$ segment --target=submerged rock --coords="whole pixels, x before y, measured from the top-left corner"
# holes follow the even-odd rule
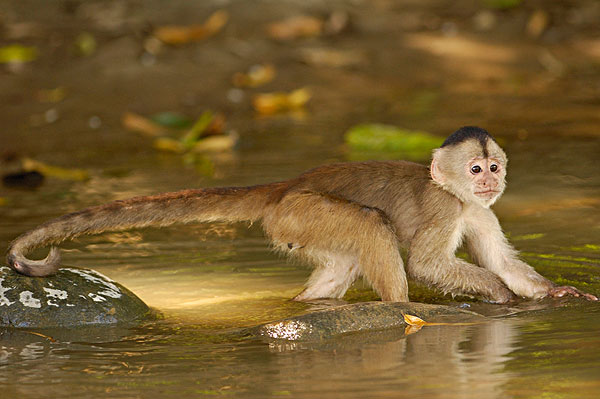
[[[94,270],[74,268],[61,268],[56,275],[44,278],[23,276],[6,267],[0,267],[0,327],[22,327],[26,328],[67,327],[90,325],[101,325],[132,322],[143,319],[151,311],[146,304],[129,290]]]
[[[318,341],[349,333],[365,331],[373,331],[406,326],[403,314],[409,314],[420,318],[428,322],[444,322],[448,323],[461,322],[483,322],[487,320],[484,316],[468,311],[448,306],[417,303],[366,302],[340,306],[278,321],[265,324],[257,327],[253,333],[269,339],[295,341]]]

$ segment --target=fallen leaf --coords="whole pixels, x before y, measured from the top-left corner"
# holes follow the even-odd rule
[[[89,174],[86,170],[80,169],[69,169],[50,165],[28,158],[23,158],[22,161],[23,169],[27,171],[37,171],[45,176],[57,178],[65,180],[85,181],[90,178]]]
[[[168,134],[168,131],[166,129],[149,119],[137,114],[131,112],[127,112],[122,115],[121,122],[124,127],[129,130],[141,133],[147,136],[153,137],[157,137]]]
[[[181,141],[166,137],[160,137],[154,140],[153,147],[159,150],[179,153],[183,153],[186,149]]]
[[[0,47],[0,63],[17,63],[17,64],[30,62],[35,60],[37,57],[37,48],[32,46],[12,45]]]
[[[235,73],[233,77],[233,84],[237,87],[248,87],[252,88],[260,86],[270,82],[274,79],[276,73],[275,68],[272,64],[259,64],[253,66],[249,69],[247,73]]]
[[[76,50],[78,54],[85,57],[91,55],[96,52],[97,46],[97,42],[95,38],[91,33],[87,32],[83,32],[76,37],[74,45]]]
[[[195,152],[219,152],[228,150],[234,147],[237,142],[237,136],[233,134],[225,135],[212,136],[204,138],[196,143],[191,149]]]
[[[305,88],[300,88],[289,93],[279,92],[258,94],[253,99],[253,105],[256,111],[263,115],[268,115],[280,112],[302,109],[311,98],[311,94],[309,90]]]
[[[267,26],[267,32],[270,37],[279,40],[291,40],[303,37],[311,37],[320,35],[322,33],[324,22],[319,18],[308,16],[297,16],[278,22],[272,23]]]
[[[443,142],[444,139],[425,132],[408,130],[389,125],[377,124],[362,124],[351,128],[346,133],[344,137],[346,142],[351,148],[356,150],[400,152],[411,154],[417,157],[421,155],[429,155],[432,149],[439,147]]]
[[[528,35],[534,38],[538,38],[547,28],[550,22],[550,18],[547,12],[543,10],[539,9],[535,10],[529,18],[526,28]]]
[[[188,26],[180,26],[170,25],[159,27],[154,31],[153,35],[164,43],[171,45],[181,45],[202,40],[219,32],[225,25],[229,18],[229,14],[223,10],[218,10],[211,15],[203,24],[192,25]]]
[[[407,314],[403,314],[404,320],[408,325],[413,326],[423,326],[427,324],[428,323],[416,316]]]
[[[178,129],[189,128],[194,122],[193,120],[186,116],[182,114],[175,112],[170,111],[166,111],[155,114],[150,117],[151,121],[165,127]]]

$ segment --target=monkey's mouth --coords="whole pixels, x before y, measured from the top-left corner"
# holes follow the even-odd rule
[[[484,191],[476,192],[475,191],[475,195],[483,197],[490,197],[495,195],[499,193],[498,192],[497,190],[490,190],[492,189]]]

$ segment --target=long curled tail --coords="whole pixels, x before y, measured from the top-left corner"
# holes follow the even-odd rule
[[[274,194],[282,188],[280,182],[275,184],[247,187],[215,188],[188,190],[151,196],[136,197],[89,208],[53,219],[17,237],[8,247],[7,260],[9,266],[19,273],[30,276],[47,276],[56,273],[60,264],[60,251],[52,246],[47,257],[41,260],[30,260],[25,255],[33,249],[62,242],[84,234],[95,234],[107,231],[116,231],[149,226],[165,226],[173,224],[206,221],[254,221],[262,218],[265,208]]]

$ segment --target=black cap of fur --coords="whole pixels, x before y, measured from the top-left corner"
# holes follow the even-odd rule
[[[443,143],[441,147],[449,146],[459,144],[465,141],[472,139],[478,140],[482,147],[485,157],[487,157],[487,149],[486,144],[488,139],[495,140],[486,130],[478,127],[472,126],[466,126],[462,127],[450,135]]]

